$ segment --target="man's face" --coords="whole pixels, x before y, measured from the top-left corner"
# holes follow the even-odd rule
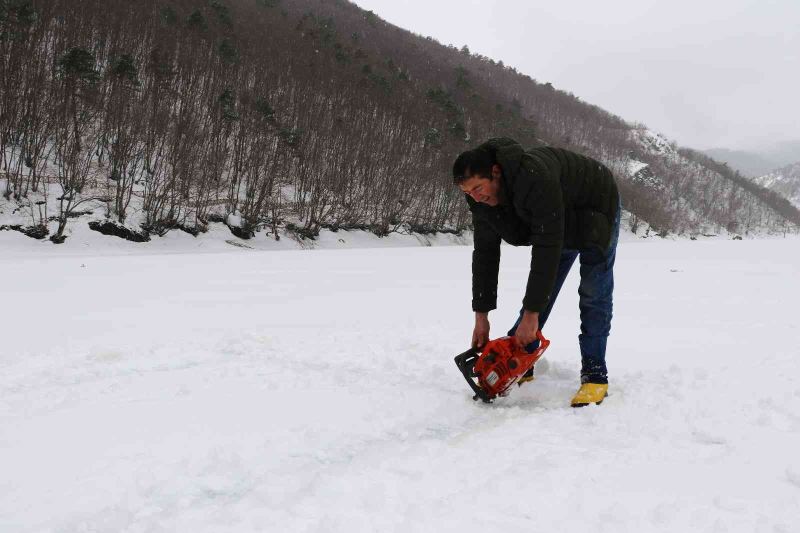
[[[489,179],[478,176],[473,176],[459,184],[460,189],[473,198],[476,202],[484,203],[490,206],[497,206],[499,203],[499,197],[500,179]]]

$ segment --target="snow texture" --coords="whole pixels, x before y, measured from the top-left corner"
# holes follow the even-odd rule
[[[466,348],[471,334],[469,246],[297,251],[258,251],[173,233],[155,243],[138,245],[87,231],[58,246],[40,243],[14,232],[0,232],[0,274],[4,280],[0,372],[0,532],[295,532],[662,531],[793,532],[800,516],[800,384],[796,303],[800,298],[800,239],[678,241],[626,238],[618,250],[615,319],[609,344],[610,396],[602,405],[573,410],[567,405],[578,384],[577,268],[572,272],[545,332],[553,343],[537,370],[538,379],[490,406],[474,402],[451,358]],[[530,251],[504,247],[498,309],[491,314],[494,338],[513,323],[524,291]]]
[[[648,164],[638,160],[634,159],[629,159],[627,162],[627,176],[634,176],[641,170],[648,167]]]

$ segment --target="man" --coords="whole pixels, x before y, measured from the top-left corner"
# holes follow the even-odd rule
[[[454,180],[464,193],[473,217],[474,245],[472,260],[472,306],[476,316],[471,345],[481,347],[489,340],[490,326],[487,313],[496,308],[497,288],[501,239],[514,246],[532,246],[532,260],[520,317],[507,334],[529,352],[537,348],[536,332],[545,325],[560,289],[575,259],[580,256],[580,303],[581,331],[579,338],[582,362],[581,387],[570,403],[574,407],[601,403],[607,395],[608,385],[605,355],[612,314],[613,270],[619,229],[620,207],[618,191],[612,173],[598,161],[564,149],[541,147],[526,151],[514,140],[499,137],[461,154],[455,161],[453,169]],[[534,379],[531,371],[520,382]]]

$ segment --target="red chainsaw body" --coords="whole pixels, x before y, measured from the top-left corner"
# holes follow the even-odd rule
[[[538,331],[539,346],[534,352],[529,353],[519,346],[513,337],[503,337],[490,341],[481,349],[481,353],[474,365],[474,372],[480,386],[490,399],[499,396],[504,396],[507,392],[536,362],[551,343]]]

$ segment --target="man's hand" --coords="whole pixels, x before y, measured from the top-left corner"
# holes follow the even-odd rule
[[[478,348],[483,347],[489,340],[490,324],[488,318],[488,313],[475,312],[475,324],[472,337],[472,348]]]
[[[536,340],[539,327],[539,312],[530,312],[525,310],[522,319],[515,332],[515,338],[519,346],[523,348],[532,342]]]

